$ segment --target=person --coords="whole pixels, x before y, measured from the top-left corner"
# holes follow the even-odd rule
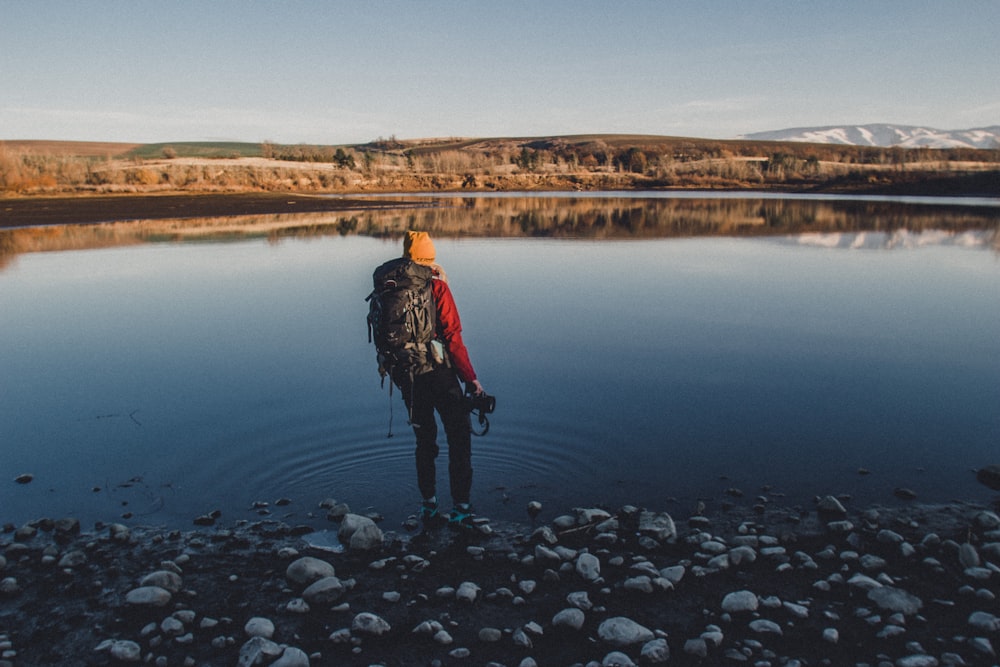
[[[470,502],[473,470],[471,460],[471,423],[460,383],[464,383],[468,393],[480,395],[485,393],[474,369],[462,337],[462,328],[458,311],[445,272],[436,262],[436,251],[432,240],[427,232],[409,231],[404,238],[403,256],[418,264],[430,267],[433,272],[431,287],[436,313],[435,342],[445,349],[447,362],[417,375],[400,368],[392,369],[392,381],[399,389],[410,415],[410,422],[416,438],[415,456],[418,487],[422,497],[418,518],[426,524],[443,523],[446,518],[449,525],[462,528],[473,527],[475,516]],[[437,443],[438,429],[434,411],[440,416],[448,447],[448,471],[453,509],[445,518],[439,510],[436,489],[436,460],[440,450]]]

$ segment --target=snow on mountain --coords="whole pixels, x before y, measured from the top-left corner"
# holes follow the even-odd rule
[[[747,134],[739,138],[749,140],[782,141],[869,146],[915,148],[919,147],[938,148],[967,148],[990,149],[1000,148],[1000,126],[994,126],[964,130],[942,130],[918,126],[882,124],[796,128]]]

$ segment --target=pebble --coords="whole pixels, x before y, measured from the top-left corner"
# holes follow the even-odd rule
[[[728,613],[754,612],[758,609],[759,600],[756,594],[746,590],[728,593],[722,600],[722,610]]]
[[[1000,620],[994,613],[1000,557],[1000,521],[992,511],[954,510],[963,530],[929,529],[917,504],[898,514],[884,510],[842,514],[829,502],[837,520],[826,524],[815,512],[799,513],[793,526],[756,511],[737,526],[720,519],[691,522],[681,535],[667,513],[624,508],[616,514],[588,507],[506,542],[465,544],[447,555],[382,534],[377,544],[349,551],[382,550],[375,561],[365,554],[309,555],[302,543],[274,543],[272,568],[258,579],[262,591],[277,602],[259,609],[233,607],[231,614],[246,620],[243,646],[233,619],[203,617],[199,605],[207,590],[203,575],[213,552],[237,549],[246,528],[215,529],[192,536],[162,533],[149,540],[140,529],[106,526],[99,534],[81,535],[78,522],[36,522],[0,533],[3,604],[14,604],[33,589],[39,571],[93,593],[91,607],[106,597],[149,608],[133,613],[143,621],[118,620],[114,637],[100,643],[100,652],[123,651],[113,660],[161,665],[208,664],[207,649],[224,664],[261,664],[283,667],[344,662],[352,654],[360,664],[382,644],[411,641],[440,652],[428,664],[470,659],[488,665],[537,664],[524,654],[561,644],[592,654],[579,664],[669,664],[671,646],[687,660],[766,667],[823,664],[823,648],[832,653],[843,635],[877,653],[857,660],[872,667],[971,664],[994,659]],[[663,628],[641,624],[657,616],[636,610],[691,603],[691,595],[707,576],[754,586],[695,604],[688,611],[708,623],[701,632],[665,619]],[[113,548],[124,552],[142,544],[163,544],[165,554],[124,577],[98,571]],[[331,626],[351,625],[329,633],[326,648],[311,655],[280,642],[299,642],[329,617]],[[456,554],[467,579],[457,586],[423,585],[428,573],[445,571]],[[410,634],[394,633],[387,620],[405,609],[428,612]],[[259,574],[230,565],[211,585],[240,588]],[[480,662],[477,642],[517,650],[516,659]],[[33,664],[19,655],[0,627],[0,663]],[[942,611],[966,621],[963,631],[933,632]],[[555,614],[539,623],[528,619],[553,601]],[[346,616],[338,616],[369,602],[382,608]],[[489,609],[492,626],[468,620]],[[509,607],[512,621],[509,628],[498,622]],[[351,572],[357,580],[337,578],[336,571]],[[360,517],[352,536],[372,519]],[[921,599],[931,580],[936,592]],[[960,580],[947,589],[940,582]]]
[[[574,607],[564,609],[556,614],[552,620],[553,627],[560,628],[566,628],[574,630],[579,630],[583,627],[585,620],[585,614],[581,609]]]
[[[624,647],[649,641],[655,638],[652,631],[647,628],[628,618],[619,616],[607,619],[598,626],[598,635],[601,640],[616,647]]]
[[[323,560],[313,557],[307,556],[296,559],[288,565],[285,575],[289,582],[304,587],[317,581],[325,577],[331,577],[335,576],[335,569],[333,565]]]

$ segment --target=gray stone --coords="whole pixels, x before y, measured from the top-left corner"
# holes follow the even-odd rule
[[[579,630],[583,627],[585,620],[585,614],[580,608],[572,607],[560,611],[552,618],[552,624],[554,627],[567,628],[575,630]]]
[[[350,550],[359,551],[370,551],[381,547],[384,537],[382,532],[371,518],[349,513],[342,518],[340,528],[338,532],[338,538],[342,544],[346,544]]]
[[[968,622],[972,627],[982,632],[995,632],[1000,631],[1000,618],[990,613],[981,611],[976,611],[970,615]]]
[[[921,654],[915,654],[898,659],[895,663],[896,667],[938,667],[939,661],[934,656]]]
[[[650,664],[657,664],[669,662],[670,652],[666,639],[662,638],[658,638],[644,644],[641,650],[640,657],[642,662]]]
[[[845,517],[847,512],[843,505],[835,496],[827,495],[819,500],[817,503],[817,510],[822,513],[829,515],[834,515],[840,517]]]
[[[126,603],[135,606],[141,606],[162,607],[166,605],[170,602],[172,595],[168,590],[158,586],[143,586],[132,590],[126,594]]]
[[[494,643],[499,642],[502,638],[502,632],[500,629],[491,627],[483,627],[478,634],[478,638],[481,642],[488,643]]]
[[[606,619],[600,625],[598,629],[598,635],[601,640],[616,647],[625,647],[650,641],[655,638],[651,630],[628,618],[619,616]]]
[[[309,656],[302,650],[296,647],[286,647],[279,658],[275,662],[271,663],[270,667],[309,667],[310,663]]]
[[[653,593],[653,587],[651,577],[644,575],[640,576],[626,579],[623,584],[624,589],[634,591],[646,593]]]
[[[753,612],[757,610],[759,605],[759,599],[754,593],[745,590],[728,593],[722,601],[722,610],[728,613]]]
[[[648,511],[642,511],[639,516],[639,523],[638,528],[640,533],[649,535],[660,541],[668,541],[674,539],[677,535],[675,523],[670,515],[664,512],[657,513]]]
[[[389,623],[380,617],[373,613],[367,612],[363,612],[356,615],[353,620],[351,628],[352,632],[357,632],[374,636],[380,636],[384,635],[390,631],[391,627]]]
[[[63,568],[72,568],[81,566],[87,562],[87,556],[83,551],[77,550],[66,552],[58,562],[58,567]]]
[[[596,581],[600,576],[601,568],[599,559],[591,553],[582,553],[577,559],[575,566],[576,572],[585,580],[591,582]]]
[[[302,598],[311,605],[330,604],[340,599],[345,592],[345,588],[342,582],[336,576],[328,576],[318,580],[309,585],[302,593]]]
[[[764,634],[772,634],[781,635],[783,634],[780,626],[776,623],[772,621],[764,619],[756,619],[749,624],[750,629],[755,633]]]
[[[141,659],[141,647],[137,643],[127,640],[117,640],[112,642],[109,651],[112,658],[124,662],[139,662]]]
[[[874,602],[882,609],[901,613],[905,615],[914,615],[920,610],[923,604],[919,598],[903,590],[889,586],[883,586],[869,590],[867,595],[868,599]]]
[[[283,648],[271,640],[264,637],[256,636],[251,638],[241,647],[237,664],[240,667],[251,667],[255,665],[266,664],[271,662],[283,653]]]
[[[637,667],[636,665],[627,654],[618,651],[614,651],[607,654],[601,662],[601,667]]]
[[[333,565],[323,560],[313,557],[305,556],[294,561],[286,568],[286,578],[293,583],[302,586],[307,586],[322,578],[335,576],[335,569]]]
[[[681,565],[677,565],[664,568],[660,570],[660,575],[675,585],[679,583],[683,578],[686,572],[686,568]]]
[[[959,561],[964,568],[980,567],[981,563],[979,555],[974,546],[967,542],[960,545],[958,555]]]
[[[706,640],[700,637],[687,640],[684,645],[683,649],[686,654],[701,658],[707,657],[708,653],[708,648]]]
[[[164,589],[172,593],[176,593],[180,591],[182,587],[182,579],[177,573],[167,570],[159,570],[146,575],[140,582],[140,586],[156,586]]]
[[[472,582],[462,582],[459,586],[455,593],[456,599],[470,603],[475,601],[481,589],[479,586]]]
[[[271,639],[275,631],[275,624],[269,619],[261,617],[252,617],[244,626],[244,631],[248,637],[261,637],[267,639]]]

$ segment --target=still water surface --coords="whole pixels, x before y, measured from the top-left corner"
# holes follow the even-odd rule
[[[973,468],[1000,461],[1000,259],[995,202],[961,207],[891,202],[706,199],[680,205],[665,199],[587,198],[455,199],[440,208],[241,220],[259,236],[243,237],[226,220],[203,221],[212,233],[184,233],[198,222],[145,228],[142,223],[4,232],[0,265],[0,389],[0,522],[62,515],[187,526],[195,516],[220,508],[225,519],[255,518],[254,501],[268,501],[273,516],[325,525],[318,503],[329,497],[383,513],[392,529],[417,503],[411,436],[399,395],[381,389],[363,318],[372,268],[400,252],[399,231],[413,225],[432,230],[462,315],[467,345],[482,382],[499,399],[488,436],[474,439],[474,499],[481,514],[521,520],[528,500],[540,500],[550,515],[581,505],[634,503],[686,516],[698,499],[752,503],[765,484],[785,503],[806,505],[815,494],[849,493],[860,503],[894,503],[893,489],[907,486],[926,501],[989,500],[990,493],[974,482]],[[438,485],[447,501],[444,446]],[[27,486],[12,482],[20,472],[35,475]],[[734,487],[747,493],[743,500],[725,496]]]

